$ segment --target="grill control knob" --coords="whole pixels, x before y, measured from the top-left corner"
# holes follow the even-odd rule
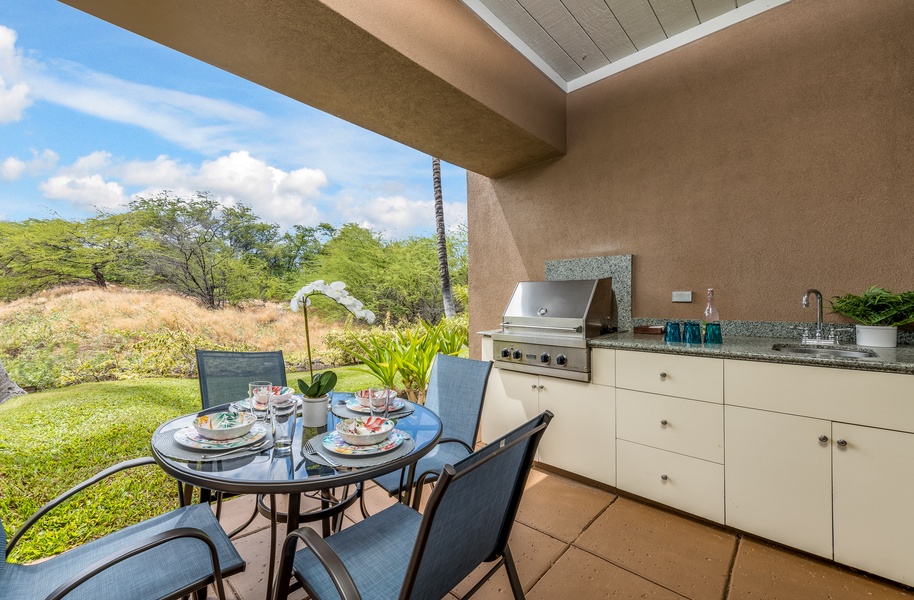
[[[540,356],[540,362],[543,363],[549,363],[551,358],[549,354],[547,353],[542,353]]]
[[[555,359],[555,364],[561,366],[563,366],[567,364],[567,358],[564,354],[559,354]]]
[[[516,359],[518,360],[522,358],[523,354],[521,350],[515,349],[512,354],[512,358]]]
[[[501,351],[501,357],[504,358],[508,358],[510,355],[510,350],[507,348],[503,348]]]

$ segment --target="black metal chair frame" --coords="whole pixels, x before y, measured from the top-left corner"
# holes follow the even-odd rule
[[[188,527],[182,527],[150,536],[144,540],[96,562],[56,588],[45,600],[59,600],[94,576],[115,565],[129,558],[178,538],[195,538],[204,542],[208,547],[213,571],[212,581],[196,582],[190,584],[169,598],[182,598],[193,592],[200,598],[205,598],[205,587],[212,582],[220,600],[225,598],[223,578],[245,569],[223,573],[220,568],[217,550],[210,537],[200,529]],[[46,514],[76,494],[120,471],[146,465],[156,465],[155,460],[149,456],[121,462],[106,469],[75,486],[48,502],[24,522],[11,538],[6,548],[7,556],[11,552],[28,530]]]
[[[399,596],[400,600],[409,600],[434,524],[436,513],[451,484],[490,461],[495,460],[510,449],[532,437],[519,471],[524,474],[515,483],[493,551],[483,562],[497,561],[463,598],[465,600],[475,594],[501,566],[505,567],[515,600],[524,600],[524,594],[508,543],[509,537],[523,493],[527,477],[532,466],[538,444],[553,415],[549,410],[537,417],[539,424],[515,438],[513,431],[477,451],[478,461],[460,471],[447,464],[438,475],[436,484],[424,512]],[[361,600],[361,595],[344,563],[326,541],[310,528],[302,527],[289,534],[283,544],[279,572],[273,586],[273,600],[284,600],[288,596],[290,580],[293,574],[308,594],[313,597],[314,593],[294,569],[293,563],[298,541],[304,542],[327,572],[342,600]],[[418,510],[418,502],[414,501],[412,509]]]

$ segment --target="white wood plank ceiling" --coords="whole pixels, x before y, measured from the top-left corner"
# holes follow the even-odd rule
[[[782,4],[790,0],[461,0],[475,13],[564,90],[569,92],[665,52]]]

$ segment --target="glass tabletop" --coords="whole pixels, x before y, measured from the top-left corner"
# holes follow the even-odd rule
[[[325,428],[303,428],[298,416],[291,451],[281,452],[273,448],[255,454],[243,453],[218,460],[177,460],[166,455],[152,443],[153,456],[166,473],[187,484],[229,493],[270,493],[283,494],[319,490],[364,481],[408,466],[432,450],[441,435],[441,422],[435,412],[415,404],[415,410],[407,416],[396,419],[395,429],[406,434],[415,446],[408,453],[381,464],[372,464],[362,467],[329,467],[314,461],[302,449],[303,442]],[[176,418],[161,425],[153,435],[153,440],[170,432],[189,426],[198,413],[194,413]],[[340,418],[329,411],[326,431],[333,431]],[[333,397],[334,404],[344,403],[354,395],[348,393],[336,393]],[[318,449],[329,457],[335,458],[331,452],[322,447]]]

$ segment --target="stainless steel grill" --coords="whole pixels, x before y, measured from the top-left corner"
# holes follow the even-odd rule
[[[615,330],[615,316],[611,278],[586,280],[519,282],[502,317],[502,331],[492,335],[494,364],[498,368],[585,381],[590,381],[590,351],[587,343],[589,339]]]

